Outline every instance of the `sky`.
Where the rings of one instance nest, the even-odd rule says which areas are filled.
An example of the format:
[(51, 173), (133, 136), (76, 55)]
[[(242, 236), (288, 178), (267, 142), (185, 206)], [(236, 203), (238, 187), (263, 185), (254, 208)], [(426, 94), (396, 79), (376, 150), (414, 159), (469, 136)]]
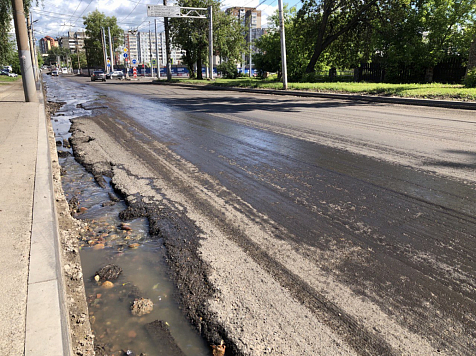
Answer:
[[(31, 7), (31, 12), (33, 17), (35, 37), (39, 39), (47, 35), (55, 38), (65, 34), (69, 31), (79, 31), (84, 29), (82, 17), (86, 16), (90, 11), (98, 10), (108, 16), (115, 16), (118, 21), (118, 25), (125, 30), (138, 28), (141, 31), (149, 31), (149, 20), (152, 32), (154, 29), (154, 17), (147, 17), (147, 9), (146, 5), (150, 4), (155, 5), (162, 5), (164, 0), (71, 0), (67, 1), (61, 0), (39, 0), (39, 5)], [(262, 27), (267, 27), (267, 18), (277, 10), (278, 0), (222, 0), (223, 9), (234, 6), (247, 7), (257, 7), (257, 9), (262, 11)], [(163, 31), (163, 18), (157, 18), (158, 26), (158, 31)], [(292, 0), (284, 2), (294, 5), (300, 3), (300, 0)]]

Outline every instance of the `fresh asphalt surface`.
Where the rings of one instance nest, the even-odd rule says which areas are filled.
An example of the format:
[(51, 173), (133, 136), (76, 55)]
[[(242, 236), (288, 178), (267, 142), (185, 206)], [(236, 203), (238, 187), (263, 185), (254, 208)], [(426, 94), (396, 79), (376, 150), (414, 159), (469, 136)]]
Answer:
[[(154, 167), (156, 158), (144, 149), (152, 141), (159, 142), (182, 161), (187, 162), (227, 192), (221, 196), (250, 221), (265, 227), (275, 240), (288, 244), (304, 262), (295, 266), (284, 256), (250, 235), (237, 221), (231, 226), (221, 226), (225, 234), (300, 303), (308, 309), (358, 354), (428, 354), (433, 353), (471, 355), (476, 347), (476, 261), (476, 197), (475, 190), (476, 144), (475, 140), (476, 116), (473, 111), (322, 99), (311, 99), (195, 89), (174, 86), (112, 81), (104, 83), (89, 83), (86, 78), (75, 78), (68, 84), (72, 93), (76, 86), (90, 85), (101, 102), (109, 106), (99, 111), (98, 127), (117, 141), (123, 149)], [(216, 220), (225, 213), (208, 201), (196, 202), (202, 214)], [(342, 291), (331, 283), (326, 287), (318, 283), (315, 275), (330, 275), (337, 285), (345, 287), (351, 298), (343, 300)], [(52, 78), (50, 85), (64, 85), (65, 78)], [(213, 187), (204, 185), (203, 189), (219, 194)]]

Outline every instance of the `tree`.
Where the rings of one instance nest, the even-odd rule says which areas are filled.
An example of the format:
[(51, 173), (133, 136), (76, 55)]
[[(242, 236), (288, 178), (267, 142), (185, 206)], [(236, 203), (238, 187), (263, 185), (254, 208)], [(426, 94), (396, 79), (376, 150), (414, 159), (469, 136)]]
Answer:
[(67, 61), (67, 57), (70, 55), (70, 51), (66, 48), (57, 46), (53, 46), (48, 52), (48, 56), (46, 60), (46, 62), (50, 65), (57, 64), (55, 65), (59, 67), (61, 66), (61, 62), (65, 62)]
[(234, 78), (238, 74), (237, 69), (237, 62), (241, 60), (242, 55), (247, 49), (246, 41), (244, 35), (245, 29), (233, 15), (218, 10), (214, 19), (214, 47), (215, 53), (219, 55), (223, 61), (221, 65), (222, 70), (226, 68), (226, 72), (233, 73)]
[(414, 73), (421, 73), (418, 75), (414, 74), (412, 80), (432, 80), (432, 68), (439, 63), (449, 57), (457, 57), (463, 60), (467, 58), (472, 37), (475, 33), (475, 16), (476, 0), (432, 0), (428, 1), (414, 0), (388, 0), (380, 4), (378, 15), (371, 24), (374, 29), (373, 40), (373, 47), (386, 69), (386, 80), (393, 81), (402, 80), (396, 75), (404, 69), (410, 69)]
[[(171, 37), (172, 43), (176, 46), (183, 49), (185, 52), (183, 59), (189, 69), (191, 78), (195, 74), (193, 69), (195, 62), (197, 65), (197, 72), (196, 74), (198, 79), (203, 79), (202, 72), (202, 64), (207, 62), (208, 35), (209, 23), (208, 19), (199, 19), (189, 18), (185, 19), (175, 18), (169, 19)], [(207, 8), (213, 5), (213, 18), (219, 10), (219, 2), (214, 0), (177, 0), (177, 6), (186, 7)]]
[[(178, 18), (173, 18), (169, 20), (172, 40), (174, 45), (184, 50), (185, 54), (183, 60), (189, 69), (191, 77), (195, 77), (194, 66), (196, 62), (198, 70), (196, 74), (198, 79), (203, 79), (201, 67), (202, 69), (202, 64), (209, 62), (207, 52), (209, 41), (209, 21), (206, 19)], [(179, 0), (176, 6), (207, 8), (212, 5), (213, 11), (214, 53), (219, 55), (227, 61), (236, 62), (240, 57), (245, 45), (242, 28), (234, 18), (220, 10), (220, 2), (215, 0)]]
[[(294, 81), (301, 79), (306, 65), (308, 56), (311, 50), (304, 37), (300, 28), (296, 26), (296, 19), (297, 13), (295, 7), (289, 8), (286, 3), (283, 7), (283, 13), (286, 37), (287, 67), (289, 79)], [(262, 72), (266, 71), (278, 73), (279, 79), (282, 73), (281, 58), (281, 46), (279, 28), (279, 13), (277, 10), (268, 20), (268, 33), (260, 37), (255, 44), (259, 51), (253, 57), (253, 61), (257, 69)]]
[(117, 20), (115, 16), (109, 17), (105, 16), (105, 14), (95, 10), (87, 16), (83, 17), (83, 24), (85, 25), (86, 31), (85, 47), (87, 47), (89, 63), (93, 66), (98, 66), (105, 65), (102, 47), (101, 32), (101, 28), (105, 29), (110, 28), (111, 36), (116, 38), (114, 45), (117, 46), (123, 44), (123, 32), (117, 24)]
[(330, 45), (345, 35), (350, 34), (358, 28), (363, 28), (370, 25), (370, 21), (375, 14), (375, 10), (378, 0), (304, 0), (303, 5), (298, 14), (299, 26), (304, 32), (306, 37), (312, 42), (313, 50), (306, 69), (307, 73), (314, 72), (316, 64), (319, 58)]
[[(12, 65), (13, 61), (15, 61), (14, 57), (19, 55), (16, 49), (16, 43), (9, 40), (8, 34), (11, 29), (12, 17), (12, 13), (11, 0), (0, 0), (0, 64), (7, 64)], [(29, 13), (29, 9), (31, 5), (32, 1), (30, 0), (25, 0), (23, 1), (25, 13)], [(37, 6), (39, 1), (36, 1)]]
[(71, 61), (73, 69), (79, 69), (78, 64), (78, 57), (79, 55), (79, 60), (80, 68), (87, 68), (87, 63), (86, 56), (84, 52), (81, 52), (77, 53), (71, 54)]

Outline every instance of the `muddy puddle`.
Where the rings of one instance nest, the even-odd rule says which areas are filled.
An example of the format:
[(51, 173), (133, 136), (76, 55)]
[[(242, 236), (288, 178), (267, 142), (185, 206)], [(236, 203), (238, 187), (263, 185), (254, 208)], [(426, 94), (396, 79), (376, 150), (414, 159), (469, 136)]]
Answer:
[[(148, 223), (146, 219), (140, 219), (124, 222), (119, 219), (119, 213), (126, 208), (125, 204), (112, 188), (109, 179), (105, 177), (105, 187), (100, 187), (91, 175), (74, 159), (69, 143), (70, 119), (91, 115), (91, 108), (102, 104), (101, 97), (89, 87), (57, 78), (46, 77), (47, 100), (63, 104), (52, 118), (62, 172), (62, 184), (67, 199), (74, 207), (74, 216), (88, 223), (89, 229), (83, 233), (81, 244), (81, 260), (91, 324), (95, 337), (96, 355), (125, 355), (172, 356), (168, 343), (175, 343), (181, 351), (175, 354), (191, 356), (211, 355), (210, 348), (186, 319), (174, 298), (175, 287), (168, 277), (168, 268), (165, 262), (165, 251), (162, 240), (150, 240), (148, 233)], [(119, 266), (123, 272), (110, 285), (95, 280), (96, 271), (108, 264)], [(148, 314), (136, 317), (130, 312), (133, 301), (141, 298), (149, 299), (153, 304), (153, 310)], [(155, 320), (161, 321), (169, 337), (167, 342), (161, 339), (151, 326)]]

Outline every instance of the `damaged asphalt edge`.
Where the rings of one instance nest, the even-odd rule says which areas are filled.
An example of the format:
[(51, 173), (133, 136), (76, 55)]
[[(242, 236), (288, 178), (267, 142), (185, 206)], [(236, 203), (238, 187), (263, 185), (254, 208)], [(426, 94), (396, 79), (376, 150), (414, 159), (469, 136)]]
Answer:
[(82, 130), (77, 129), (73, 118), (70, 130), (72, 134), (70, 139), (74, 157), (95, 179), (98, 184), (103, 187), (103, 176), (111, 178), (111, 185), (115, 193), (119, 195), (127, 205), (126, 209), (119, 214), (120, 219), (126, 221), (144, 217), (148, 219), (150, 237), (155, 240), (162, 239), (166, 250), (166, 261), (170, 269), (171, 277), (177, 289), (179, 303), (184, 314), (194, 327), (209, 344), (219, 344), (223, 341), (227, 346), (227, 350), (237, 356), (242, 356), (243, 354), (231, 339), (222, 325), (217, 321), (217, 317), (209, 311), (207, 300), (213, 296), (212, 284), (207, 279), (207, 267), (198, 254), (199, 241), (197, 237), (199, 233), (194, 223), (184, 216), (179, 216), (173, 209), (160, 207), (152, 203), (144, 203), (138, 195), (128, 195), (126, 191), (114, 184), (114, 169), (122, 169), (109, 162), (88, 163), (79, 146), (95, 139), (77, 134)]

